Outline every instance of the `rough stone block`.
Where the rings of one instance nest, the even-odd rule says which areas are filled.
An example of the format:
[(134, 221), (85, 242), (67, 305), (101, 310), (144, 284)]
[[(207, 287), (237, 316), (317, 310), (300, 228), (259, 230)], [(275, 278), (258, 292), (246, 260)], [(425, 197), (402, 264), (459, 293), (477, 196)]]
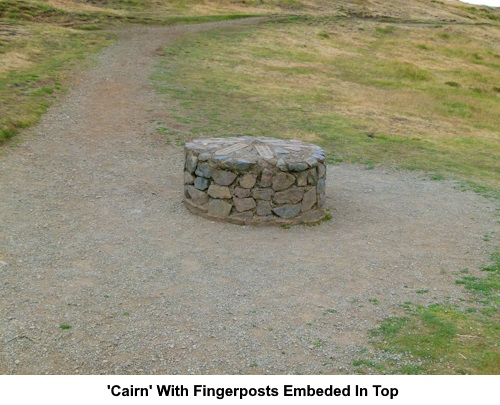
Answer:
[(238, 198), (234, 197), (233, 200), (235, 207), (238, 212), (248, 211), (249, 210), (253, 210), (256, 206), (255, 200), (252, 198)]
[(189, 185), (194, 183), (194, 178), (190, 172), (186, 171), (184, 173), (184, 184)]
[(324, 193), (325, 191), (325, 180), (326, 179), (322, 178), (317, 182), (317, 193), (320, 194)]
[(326, 173), (326, 166), (324, 165), (325, 164), (319, 163), (317, 167), (317, 174), (318, 178), (322, 178)]
[(231, 211), (232, 205), (232, 204), (229, 203), (219, 199), (211, 199), (208, 204), (208, 214), (216, 217), (223, 218), (228, 217)]
[(251, 211), (247, 211), (245, 212), (237, 213), (233, 213), (230, 217), (235, 223), (242, 224), (242, 225), (251, 223), (251, 222), (253, 218), (253, 212)]
[(236, 163), (236, 170), (240, 172), (243, 172), (249, 170), (252, 165), (256, 163), (243, 159), (238, 159)]
[(276, 166), (281, 170), (284, 172), (287, 171), (287, 167), (286, 163), (284, 159), (280, 158), (281, 159), (278, 159)]
[(257, 200), (256, 214), (260, 216), (264, 216), (271, 215), (272, 213), (272, 208), (269, 201), (259, 200), (258, 202)]
[(311, 189), (304, 193), (303, 199), (302, 200), (302, 204), (301, 211), (304, 212), (309, 210), (313, 207), (317, 200), (316, 188), (312, 187), (311, 188)]
[(272, 198), (273, 194), (273, 190), (269, 188), (265, 188), (263, 189), (254, 189), (252, 193), (253, 198), (257, 200), (263, 200), (270, 201)]
[(288, 219), (296, 216), (300, 213), (301, 209), (301, 204), (297, 204), (295, 205), (287, 205), (279, 207), (273, 208), (273, 212), (281, 218)]
[(318, 222), (324, 219), (326, 215), (326, 214), (325, 210), (316, 210), (307, 212), (303, 214), (302, 214), (300, 218), (301, 222), (309, 223), (313, 223)]
[(289, 173), (281, 172), (275, 176), (273, 180), (272, 187), (275, 191), (281, 191), (286, 189), (295, 183), (295, 177)]
[(207, 152), (203, 152), (205, 153), (201, 153), (198, 157), (198, 161), (203, 162), (209, 160), (211, 156), (211, 154)]
[(296, 172), (296, 179), (297, 186), (298, 186), (302, 187), (307, 185), (308, 181), (307, 179), (308, 177), (309, 172), (307, 171)]
[(198, 163), (198, 159), (196, 155), (195, 157), (192, 152), (189, 152), (186, 157), (185, 166), (186, 170), (190, 173), (194, 173)]
[(264, 188), (266, 187), (270, 187), (272, 182), (273, 172), (267, 168), (262, 171), (259, 185)]
[(305, 162), (311, 167), (316, 167), (318, 165), (318, 161), (313, 157), (310, 157), (305, 160)]
[(236, 187), (234, 191), (234, 196), (240, 198), (246, 198), (251, 196), (251, 190), (238, 187)]
[(255, 185), (257, 178), (257, 176), (251, 173), (247, 173), (241, 178), (239, 183), (241, 187), (247, 189), (251, 189)]
[(309, 167), (307, 163), (301, 162), (290, 162), (289, 161), (288, 166), (289, 171), (296, 172), (304, 171), (305, 170)]
[(308, 184), (310, 185), (314, 185), (317, 183), (318, 179), (316, 167), (308, 171)]
[(321, 193), (318, 197), (318, 204), (319, 208), (323, 208), (325, 205), (326, 201), (326, 197), (325, 193)]
[(213, 171), (212, 176), (214, 182), (222, 186), (228, 186), (232, 184), (236, 178), (238, 174), (231, 172), (228, 171), (217, 169)]
[(297, 203), (302, 200), (304, 193), (305, 189), (299, 187), (293, 186), (283, 191), (276, 192), (273, 198), (273, 201), (278, 204), (293, 204)]
[(197, 189), (193, 186), (189, 185), (185, 187), (187, 187), (187, 191), (193, 203), (198, 206), (201, 206), (208, 203), (208, 194), (204, 192)]
[(194, 181), (194, 186), (199, 190), (205, 190), (208, 188), (209, 184), (209, 180), (203, 177), (196, 177)]
[(208, 195), (213, 198), (220, 199), (228, 199), (232, 198), (229, 188), (229, 187), (225, 186), (221, 186), (216, 184), (211, 184), (208, 190)]
[(207, 178), (207, 179), (211, 177), (211, 171), (209, 166), (207, 162), (202, 162), (200, 163), (199, 163), (195, 172), (196, 175), (202, 177)]

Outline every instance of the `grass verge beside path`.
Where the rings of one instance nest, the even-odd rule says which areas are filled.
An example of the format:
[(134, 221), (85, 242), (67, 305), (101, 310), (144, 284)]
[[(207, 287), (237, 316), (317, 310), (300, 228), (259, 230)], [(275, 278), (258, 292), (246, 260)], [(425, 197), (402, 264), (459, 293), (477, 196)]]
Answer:
[(190, 24), (225, 20), (248, 17), (244, 14), (202, 15), (159, 15), (150, 10), (146, 15), (139, 12), (148, 4), (134, 6), (133, 2), (124, 4), (112, 3), (119, 8), (104, 8), (68, 2), (69, 8), (59, 8), (47, 3), (24, 0), (0, 0), (0, 145), (17, 134), (22, 129), (35, 124), (57, 95), (64, 90), (65, 79), (69, 73), (90, 63), (88, 56), (94, 54), (114, 40), (114, 35), (101, 29), (121, 27), (126, 23)]
[(459, 272), (457, 282), (463, 285), (469, 293), (468, 298), (460, 307), (456, 305), (436, 304), (425, 307), (409, 303), (402, 305), (406, 315), (398, 317), (392, 317), (383, 321), (378, 329), (372, 331), (372, 346), (380, 352), (362, 356), (353, 362), (358, 373), (365, 374), (382, 373), (389, 374), (483, 374), (500, 375), (500, 250), (492, 256), (492, 264), (483, 269), (485, 275), (481, 278), (469, 276), (466, 269)]
[(79, 31), (73, 29), (49, 25), (38, 24), (34, 25), (22, 24), (0, 23), (0, 37), (2, 41), (0, 47), (0, 103), (1, 107), (0, 124), (0, 143), (13, 136), (22, 128), (28, 127), (37, 122), (41, 114), (45, 111), (52, 101), (64, 88), (63, 83), (65, 78), (72, 69), (89, 63), (88, 55), (97, 51), (112, 41), (112, 35), (100, 33)]

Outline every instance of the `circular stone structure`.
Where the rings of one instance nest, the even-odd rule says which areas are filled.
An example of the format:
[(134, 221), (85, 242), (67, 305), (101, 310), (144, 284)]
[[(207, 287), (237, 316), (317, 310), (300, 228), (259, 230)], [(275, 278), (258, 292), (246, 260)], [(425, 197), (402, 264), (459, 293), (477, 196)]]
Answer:
[(326, 169), (324, 151), (318, 146), (296, 140), (287, 140), (263, 137), (234, 137), (232, 138), (215, 138), (194, 140), (185, 145), (184, 193), (184, 203), (191, 212), (210, 219), (221, 220), (239, 224), (268, 225), (292, 225), (302, 223), (314, 223), (324, 219), (327, 213), (324, 208)]

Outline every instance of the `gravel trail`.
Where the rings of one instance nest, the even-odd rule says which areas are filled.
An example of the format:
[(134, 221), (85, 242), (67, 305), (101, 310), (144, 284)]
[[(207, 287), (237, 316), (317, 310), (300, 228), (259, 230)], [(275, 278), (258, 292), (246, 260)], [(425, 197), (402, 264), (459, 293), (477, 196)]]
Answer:
[[(352, 361), (368, 343), (368, 330), (385, 317), (401, 313), (398, 305), (409, 300), (417, 303), (456, 302), (467, 293), (455, 283), (456, 271), (466, 268), (478, 275), (480, 266), (486, 264), (500, 230), (493, 203), (473, 193), (457, 191), (452, 182), (426, 180), (420, 173), (379, 169), (369, 170), (350, 165), (328, 166), (327, 201), (334, 219), (317, 227), (257, 228), (212, 222), (190, 214), (183, 205), (183, 148), (162, 143), (150, 119), (168, 118), (168, 103), (155, 93), (150, 78), (158, 51), (171, 39), (190, 32), (252, 22), (242, 21), (175, 27), (142, 27), (122, 32), (117, 44), (102, 51), (97, 66), (79, 76), (72, 89), (44, 116), (40, 124), (23, 134), (23, 143), (0, 156), (0, 374), (168, 374), (353, 373)], [(483, 240), (484, 235), (490, 235), (490, 243)]]

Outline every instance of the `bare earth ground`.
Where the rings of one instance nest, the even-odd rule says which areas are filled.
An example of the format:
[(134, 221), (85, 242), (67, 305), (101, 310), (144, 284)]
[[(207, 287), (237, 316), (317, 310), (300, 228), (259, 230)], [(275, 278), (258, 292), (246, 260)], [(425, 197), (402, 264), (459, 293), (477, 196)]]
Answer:
[[(224, 27), (228, 22), (182, 27), (141, 27), (121, 33), (120, 42), (101, 53), (98, 66), (82, 75), (62, 101), (45, 115), (41, 123), (24, 135), (24, 143), (0, 157), (0, 372), (4, 374), (117, 373), (205, 374), (272, 373), (353, 373), (352, 361), (368, 343), (368, 330), (384, 317), (401, 313), (397, 306), (406, 301), (428, 304), (435, 302), (456, 302), (466, 294), (455, 282), (455, 272), (466, 267), (475, 275), (486, 262), (492, 245), (483, 241), (483, 235), (499, 231), (492, 202), (470, 192), (457, 191), (453, 183), (426, 180), (422, 174), (400, 171), (368, 170), (348, 165), (328, 167), (327, 197), (334, 219), (317, 227), (255, 228), (212, 222), (189, 214), (183, 205), (182, 147), (166, 145), (155, 133), (151, 119), (168, 120), (168, 103), (156, 94), (149, 80), (158, 50), (174, 37), (196, 30)], [(72, 325), (72, 329), (62, 330), (60, 324)], [(415, 292), (428, 289), (426, 295)]]

